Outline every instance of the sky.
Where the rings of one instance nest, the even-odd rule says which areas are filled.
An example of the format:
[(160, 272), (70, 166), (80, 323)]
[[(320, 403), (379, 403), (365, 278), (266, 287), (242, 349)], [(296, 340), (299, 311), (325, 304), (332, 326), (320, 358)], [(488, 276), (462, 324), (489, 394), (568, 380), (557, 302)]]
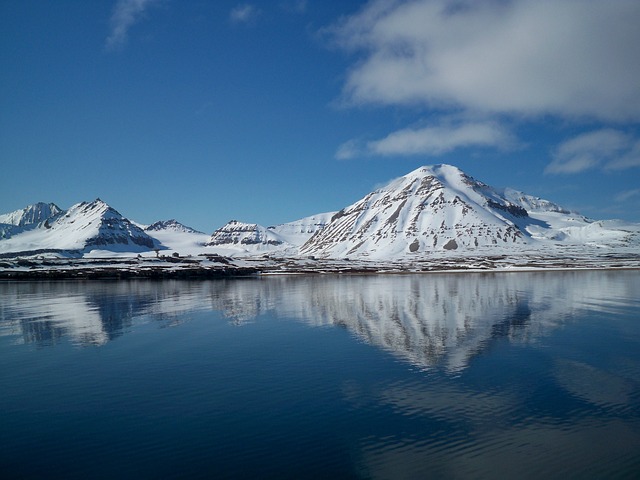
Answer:
[(246, 2), (193, 0), (0, 0), (0, 214), (43, 200), (64, 208), (100, 197), (129, 219), (142, 223), (172, 218), (209, 234), (232, 219), (268, 226), (343, 208), (378, 187), (421, 166), (443, 163), (455, 165), (476, 179), (497, 187), (511, 187), (555, 202), (592, 218), (640, 221), (640, 3), (636, 0), (402, 0), (369, 1), (281, 0)]

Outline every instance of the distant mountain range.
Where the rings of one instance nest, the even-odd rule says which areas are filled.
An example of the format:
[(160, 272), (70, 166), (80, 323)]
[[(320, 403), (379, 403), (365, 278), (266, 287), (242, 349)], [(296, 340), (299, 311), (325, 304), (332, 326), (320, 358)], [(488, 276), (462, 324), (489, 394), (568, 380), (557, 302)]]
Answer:
[(238, 247), (252, 251), (271, 251), (276, 250), (296, 254), (301, 246), (305, 244), (314, 234), (325, 228), (336, 212), (331, 212), (307, 217), (296, 221), (269, 227), (264, 227), (260, 225), (243, 223), (233, 220), (214, 232), (205, 245), (209, 247), (234, 248)]
[(100, 199), (77, 204), (65, 211), (54, 204), (37, 203), (17, 211), (0, 215), (0, 255), (49, 254), (63, 256), (109, 255), (115, 253), (122, 255), (162, 251), (190, 254), (212, 253), (238, 257), (273, 255), (295, 257), (392, 259), (396, 260), (424, 258), (434, 255), (458, 255), (462, 253), (495, 254), (553, 250), (559, 254), (567, 246), (600, 251), (610, 249), (640, 252), (640, 225), (617, 221), (594, 221), (551, 202), (510, 189), (497, 189), (474, 179), (454, 166), (435, 165), (414, 170), (337, 212), (319, 214), (284, 224), (269, 227), (232, 220), (208, 236), (174, 220), (160, 221), (148, 226), (132, 222)]

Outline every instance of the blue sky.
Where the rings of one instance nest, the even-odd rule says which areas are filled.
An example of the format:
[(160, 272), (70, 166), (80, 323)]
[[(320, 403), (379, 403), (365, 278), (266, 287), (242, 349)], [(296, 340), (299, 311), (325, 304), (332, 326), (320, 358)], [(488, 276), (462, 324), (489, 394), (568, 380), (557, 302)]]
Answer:
[(38, 201), (53, 202), (64, 208), (99, 196), (132, 220), (147, 223), (170, 217), (209, 233), (231, 219), (270, 225), (345, 207), (378, 186), (425, 164), (450, 163), (493, 186), (510, 186), (556, 202), (596, 219), (616, 218), (640, 222), (640, 3), (635, 0), (338, 1), (278, 0), (257, 2), (176, 0), (44, 1), (2, 0), (0, 10), (0, 213), (12, 211)]

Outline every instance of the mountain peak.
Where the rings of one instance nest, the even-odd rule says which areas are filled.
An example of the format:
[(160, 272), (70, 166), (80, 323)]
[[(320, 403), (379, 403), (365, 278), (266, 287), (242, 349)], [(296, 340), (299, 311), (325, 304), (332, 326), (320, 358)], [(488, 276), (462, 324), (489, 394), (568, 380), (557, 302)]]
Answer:
[(456, 166), (445, 164), (435, 164), (437, 165), (422, 166), (414, 170), (403, 176), (391, 181), (379, 190), (408, 189), (411, 184), (420, 185), (424, 185), (428, 184), (433, 185), (447, 186), (458, 190), (467, 188), (466, 186), (476, 181), (467, 175)]
[(75, 244), (85, 247), (109, 247), (115, 245), (129, 245), (137, 247), (153, 248), (155, 244), (154, 240), (138, 227), (125, 218), (117, 211), (99, 198), (91, 202), (82, 202), (73, 206), (50, 227), (54, 231), (65, 232), (69, 240), (74, 239)]
[(593, 221), (549, 201), (510, 189), (496, 189), (471, 177), (455, 166), (444, 164), (420, 167), (367, 195), (360, 200), (336, 213), (325, 227), (315, 233), (300, 249), (301, 254), (335, 257), (355, 255), (379, 259), (428, 255), (449, 250), (458, 250), (484, 252), (503, 252), (537, 244), (538, 248), (548, 244), (539, 242), (562, 242), (595, 245), (625, 244), (634, 242), (632, 229), (628, 232)]
[(34, 226), (52, 218), (61, 213), (63, 210), (53, 203), (38, 202), (22, 209), (6, 214), (0, 215), (0, 223), (23, 227)]
[(111, 208), (106, 202), (99, 198), (96, 198), (96, 199), (90, 202), (84, 202), (88, 207), (93, 208), (100, 208), (104, 209)]
[(204, 245), (209, 246), (239, 246), (243, 247), (250, 246), (264, 246), (271, 247), (281, 245), (285, 243), (275, 232), (262, 226), (257, 224), (245, 223), (235, 220), (231, 220), (227, 224), (213, 232), (209, 241)]
[(99, 198), (97, 198), (89, 203), (85, 201), (72, 206), (67, 212), (67, 214), (77, 211), (82, 213), (82, 215), (99, 217), (104, 219), (109, 218), (121, 218), (122, 216), (118, 211)]
[(424, 165), (414, 170), (405, 176), (411, 176), (415, 175), (417, 176), (432, 175), (436, 176), (450, 174), (464, 174), (458, 167), (448, 164), (435, 164), (433, 165)]
[(146, 227), (144, 230), (149, 231), (171, 231), (189, 233), (197, 233), (201, 234), (202, 232), (198, 231), (179, 222), (175, 219), (168, 220), (164, 220), (158, 221)]
[(431, 176), (442, 180), (446, 180), (452, 178), (458, 178), (462, 176), (466, 177), (467, 175), (457, 167), (449, 164), (436, 164), (432, 165), (428, 165), (422, 166), (401, 177), (407, 179), (422, 178)]
[(444, 164), (421, 167), (375, 191), (335, 215), (329, 224), (310, 239), (301, 249), (302, 253), (330, 255), (366, 255), (374, 257), (387, 257), (414, 253), (485, 247), (507, 243), (527, 243), (527, 233), (516, 227), (516, 220), (523, 224), (528, 212), (523, 207), (516, 205), (499, 195), (497, 191), (467, 175), (455, 166)]

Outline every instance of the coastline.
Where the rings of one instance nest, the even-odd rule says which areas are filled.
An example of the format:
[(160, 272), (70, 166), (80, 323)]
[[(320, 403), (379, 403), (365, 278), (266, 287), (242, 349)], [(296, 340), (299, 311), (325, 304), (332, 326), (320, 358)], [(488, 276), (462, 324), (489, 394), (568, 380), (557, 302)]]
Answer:
[(406, 261), (400, 260), (379, 261), (356, 259), (339, 259), (296, 257), (251, 257), (233, 258), (214, 255), (191, 257), (123, 257), (101, 258), (47, 258), (41, 257), (0, 259), (0, 281), (63, 280), (113, 280), (146, 279), (152, 280), (173, 279), (198, 280), (266, 275), (322, 275), (326, 274), (355, 275), (453, 273), (499, 273), (602, 270), (620, 271), (640, 269), (640, 254), (610, 254), (601, 256), (569, 257), (506, 256), (446, 257)]

